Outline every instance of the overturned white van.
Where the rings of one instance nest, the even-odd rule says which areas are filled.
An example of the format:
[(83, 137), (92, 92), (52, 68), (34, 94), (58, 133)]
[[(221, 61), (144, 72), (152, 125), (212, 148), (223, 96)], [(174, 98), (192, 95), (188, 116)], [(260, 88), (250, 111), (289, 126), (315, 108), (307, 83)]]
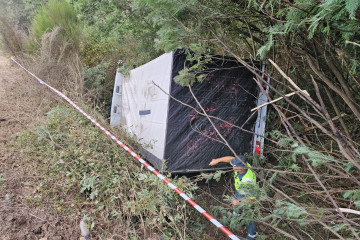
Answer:
[[(209, 171), (229, 168), (224, 164), (219, 164), (213, 167), (208, 166), (211, 159), (232, 154), (218, 134), (215, 127), (238, 154), (255, 153), (262, 154), (263, 142), (262, 136), (265, 130), (266, 107), (252, 113), (251, 109), (267, 102), (267, 98), (258, 88), (254, 80), (254, 74), (234, 59), (214, 56), (206, 71), (206, 76), (203, 82), (194, 84), (192, 88), (194, 94), (207, 114), (212, 116), (213, 126), (206, 117), (201, 114), (202, 110), (195, 100), (187, 87), (182, 87), (174, 82), (174, 77), (186, 66), (186, 54), (180, 49), (175, 52), (166, 53), (148, 63), (134, 69), (126, 77), (117, 72), (114, 89), (111, 112), (111, 125), (121, 125), (127, 132), (135, 135), (142, 146), (142, 153), (145, 159), (151, 162), (157, 169), (175, 173), (183, 173)], [(261, 63), (257, 63), (258, 67), (263, 69)]]

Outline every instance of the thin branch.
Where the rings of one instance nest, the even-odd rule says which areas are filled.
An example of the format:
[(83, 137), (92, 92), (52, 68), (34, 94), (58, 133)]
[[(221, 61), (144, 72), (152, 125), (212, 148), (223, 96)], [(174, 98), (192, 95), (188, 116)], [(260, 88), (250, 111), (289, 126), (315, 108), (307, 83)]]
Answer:
[(354, 97), (351, 92), (346, 81), (341, 73), (337, 68), (337, 63), (334, 63), (332, 58), (328, 55), (326, 51), (324, 51), (324, 55), (325, 61), (333, 73), (340, 84), (342, 88), (350, 99), (353, 101)]
[(346, 40), (345, 42), (348, 43), (353, 44), (360, 47), (360, 44), (358, 43)]
[[(230, 150), (234, 155), (235, 156), (237, 156), (237, 154), (229, 144), (225, 138), (224, 138), (208, 115), (205, 110), (200, 103), (194, 94), (190, 85), (188, 87), (190, 92), (192, 95), (194, 99), (198, 105), (201, 109), (203, 113), (211, 124), (219, 136)], [(240, 161), (242, 161), (241, 158)], [(246, 165), (246, 163), (243, 164)]]
[(327, 111), (324, 103), (322, 99), (317, 85), (315, 81), (312, 76), (311, 76), (318, 98), (323, 109), (324, 114), (332, 130), (336, 137), (336, 140), (341, 151), (347, 159), (359, 169), (360, 169), (360, 165), (348, 151), (348, 150), (345, 145), (344, 141), (342, 138), (341, 134), (335, 126), (333, 122), (330, 117), (329, 113)]
[(349, 130), (346, 125), (342, 117), (343, 117), (343, 114), (341, 114), (339, 109), (335, 103), (335, 102), (328, 89), (326, 87), (325, 89), (326, 95), (327, 95), (336, 113), (338, 118), (339, 118), (341, 125), (343, 128), (345, 132), (347, 138), (350, 139), (351, 139), (351, 136)]
[[(282, 99), (283, 99), (283, 97), (279, 97), (279, 98), (273, 100), (269, 102), (263, 104), (252, 109), (250, 110), (253, 111), (254, 111), (259, 109), (263, 107), (278, 101)], [(297, 93), (299, 93), (299, 91), (297, 91), (287, 94), (283, 95), (286, 97), (289, 97)], [(308, 95), (309, 95), (307, 91), (305, 90), (300, 90), (303, 92)]]
[[(342, 114), (341, 114), (331, 119), (334, 121), (340, 119), (345, 116), (346, 116), (348, 115), (344, 113)], [(318, 128), (314, 126), (310, 127), (306, 127), (305, 130), (305, 131), (309, 131)], [(323, 123), (322, 122), (322, 126), (327, 126), (325, 125), (329, 124), (327, 121)]]
[(348, 96), (336, 86), (331, 82), (331, 80), (326, 77), (315, 64), (314, 62), (309, 55), (305, 52), (301, 50), (299, 50), (291, 49), (294, 51), (300, 53), (304, 55), (310, 67), (315, 73), (326, 85), (340, 96), (350, 108), (353, 112), (359, 121), (360, 121), (360, 113), (356, 106)]
[(274, 229), (282, 234), (287, 237), (295, 240), (297, 240), (299, 239), (295, 237), (276, 227), (275, 226), (268, 223), (259, 219), (257, 219), (257, 221)]
[[(277, 144), (277, 142), (262, 135), (254, 133), (255, 132), (251, 131), (248, 130), (233, 124), (220, 118), (210, 115), (208, 115), (210, 118), (218, 120), (231, 126), (239, 129), (242, 131), (253, 134), (257, 136), (259, 136), (275, 144)], [(153, 84), (157, 87), (164, 93), (177, 102), (185, 106), (190, 108), (199, 115), (206, 116), (206, 115), (199, 111), (197, 109), (190, 105), (185, 103), (174, 97), (168, 93), (153, 81)]]
[(343, 213), (350, 213), (360, 215), (360, 211), (347, 208), (338, 208), (339, 211)]

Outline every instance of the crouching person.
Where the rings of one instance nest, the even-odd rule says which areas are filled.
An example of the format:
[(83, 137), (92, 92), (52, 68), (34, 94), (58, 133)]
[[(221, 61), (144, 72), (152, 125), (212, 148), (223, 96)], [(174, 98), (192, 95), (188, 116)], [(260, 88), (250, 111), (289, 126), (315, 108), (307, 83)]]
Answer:
[[(242, 155), (238, 155), (237, 157), (227, 156), (215, 159), (212, 159), (209, 165), (213, 166), (221, 162), (228, 163), (232, 165), (234, 172), (234, 180), (235, 188), (236, 192), (234, 196), (234, 199), (231, 204), (235, 207), (241, 203), (251, 202), (255, 201), (255, 197), (251, 194), (251, 189), (256, 183), (256, 176), (254, 172), (249, 169), (245, 168), (245, 163), (248, 167), (252, 166), (246, 162), (246, 158)], [(250, 240), (254, 240), (256, 236), (256, 224), (253, 220), (246, 225), (247, 231), (247, 235), (246, 239)], [(237, 213), (234, 211), (235, 215)]]

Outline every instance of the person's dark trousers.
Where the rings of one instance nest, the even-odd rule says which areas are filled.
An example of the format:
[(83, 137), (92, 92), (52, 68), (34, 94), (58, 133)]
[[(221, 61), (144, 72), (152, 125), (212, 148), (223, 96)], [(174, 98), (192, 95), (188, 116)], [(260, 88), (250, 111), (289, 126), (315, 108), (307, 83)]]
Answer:
[(250, 223), (246, 225), (247, 232), (247, 236), (246, 239), (249, 240), (254, 240), (256, 236), (256, 223), (254, 221), (250, 222)]

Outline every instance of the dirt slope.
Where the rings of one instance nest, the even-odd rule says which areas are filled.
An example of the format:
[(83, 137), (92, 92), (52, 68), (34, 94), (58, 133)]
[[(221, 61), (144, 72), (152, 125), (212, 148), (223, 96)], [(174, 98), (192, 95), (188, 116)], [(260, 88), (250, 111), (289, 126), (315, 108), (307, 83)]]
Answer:
[(15, 92), (11, 90), (15, 89), (20, 85), (16, 85), (17, 80), (21, 78), (22, 72), (12, 67), (9, 60), (5, 57), (3, 52), (0, 52), (0, 142), (4, 142), (8, 141), (12, 133), (21, 127), (20, 120), (16, 120), (16, 115), (23, 115), (22, 111), (16, 103), (16, 99)]
[(41, 239), (46, 240), (79, 239), (80, 233), (77, 224), (77, 220), (64, 216), (54, 214), (50, 204), (45, 204), (38, 207), (31, 203), (31, 199), (37, 197), (36, 189), (39, 184), (41, 177), (32, 171), (28, 170), (28, 166), (22, 161), (20, 153), (12, 151), (8, 145), (13, 133), (17, 132), (29, 124), (42, 117), (45, 110), (41, 92), (45, 91), (35, 80), (31, 79), (21, 70), (7, 58), (3, 52), (0, 52), (0, 240)]

